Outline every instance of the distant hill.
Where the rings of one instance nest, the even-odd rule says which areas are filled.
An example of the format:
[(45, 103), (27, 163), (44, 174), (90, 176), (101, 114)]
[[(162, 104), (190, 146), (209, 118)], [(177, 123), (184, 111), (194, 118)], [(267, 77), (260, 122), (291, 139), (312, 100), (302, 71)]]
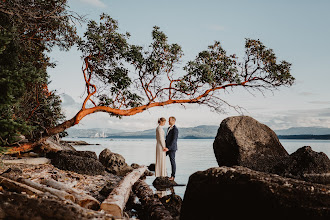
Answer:
[[(183, 128), (179, 128), (179, 138), (183, 139), (187, 138), (196, 139), (202, 139), (215, 138), (219, 126), (200, 125), (202, 126)], [(155, 129), (151, 129), (142, 131), (132, 132), (124, 132), (116, 134), (112, 134), (107, 137), (112, 138), (155, 138), (156, 136), (155, 131), (156, 127)], [(167, 127), (165, 127), (164, 129), (165, 133), (167, 131)]]
[[(155, 128), (142, 131), (130, 132), (126, 132), (122, 130), (117, 129), (105, 128), (101, 128), (81, 129), (71, 128), (67, 130), (69, 137), (86, 137), (121, 138), (155, 138)], [(276, 130), (275, 131), (279, 138), (284, 139), (324, 139), (329, 137), (330, 133), (330, 128), (320, 127), (293, 127), (288, 129)], [(184, 139), (214, 139), (217, 133), (219, 126), (205, 125), (202, 125), (194, 127), (179, 128), (179, 138)], [(164, 129), (165, 133), (167, 130), (167, 126)]]
[[(155, 138), (155, 128), (142, 131), (130, 132), (125, 132), (120, 130), (112, 129), (103, 129), (99, 128), (89, 129), (79, 129), (71, 128), (67, 130), (69, 137), (96, 137), (119, 138)], [(219, 126), (200, 125), (202, 126), (183, 128), (179, 128), (179, 138), (204, 139), (211, 138), (215, 138)], [(165, 133), (167, 130), (167, 126), (164, 129)]]
[(109, 128), (96, 128), (84, 129), (70, 128), (66, 130), (70, 138), (71, 137), (75, 137), (73, 138), (80, 137), (106, 137), (112, 134), (117, 133), (123, 132), (122, 130)]
[(275, 133), (279, 136), (298, 135), (329, 135), (330, 133), (330, 128), (322, 127), (292, 127), (288, 129), (276, 130), (275, 129)]

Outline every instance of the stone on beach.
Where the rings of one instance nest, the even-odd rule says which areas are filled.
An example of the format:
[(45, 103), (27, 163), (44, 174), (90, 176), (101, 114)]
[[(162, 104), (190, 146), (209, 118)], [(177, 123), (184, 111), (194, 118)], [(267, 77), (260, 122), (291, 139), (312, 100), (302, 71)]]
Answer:
[(170, 180), (169, 181), (169, 177), (156, 177), (152, 184), (157, 190), (165, 190), (174, 186), (175, 186), (179, 185), (173, 180), (174, 181)]
[(128, 165), (125, 161), (125, 159), (122, 155), (115, 153), (111, 152), (109, 149), (105, 148), (100, 154), (99, 157), (99, 161), (106, 167), (107, 171), (116, 175), (123, 176), (127, 173), (132, 171), (133, 169), (132, 167)]
[(190, 219), (219, 219), (223, 216), (232, 219), (311, 219), (315, 220), (322, 219), (329, 219), (330, 215), (330, 186), (315, 184), (295, 179), (282, 177), (275, 174), (271, 174), (257, 171), (245, 167), (237, 166), (232, 167), (219, 167), (213, 168), (203, 171), (199, 171), (190, 176), (183, 202), (181, 212), (181, 220)]
[(148, 168), (150, 171), (155, 171), (155, 163), (153, 163), (149, 165)]
[(330, 184), (330, 162), (326, 154), (313, 151), (310, 147), (303, 147), (289, 155), (280, 143), (274, 131), (250, 117), (244, 116), (237, 117), (229, 117), (222, 121), (213, 145), (215, 156), (220, 167), (211, 168), (204, 171), (198, 171), (190, 176), (184, 197), (180, 219), (217, 219), (221, 216), (237, 219), (241, 218), (248, 219), (298, 219), (302, 218), (317, 219), (330, 219), (330, 186), (325, 184)]
[(72, 171), (80, 174), (95, 175), (100, 175), (104, 174), (105, 169), (103, 165), (96, 159), (96, 155), (95, 152), (79, 151), (61, 151), (57, 152), (51, 152), (47, 154), (47, 157), (51, 159), (51, 164), (60, 169)]
[(219, 166), (232, 166), (236, 165), (243, 166), (256, 170), (268, 172), (275, 163), (284, 158), (288, 157), (288, 153), (281, 144), (274, 131), (273, 131), (267, 126), (248, 116), (236, 116), (227, 118), (222, 121), (213, 145), (214, 152)]
[[(329, 179), (330, 171), (330, 160), (325, 153), (321, 152), (314, 152), (310, 146), (306, 146), (301, 148), (300, 148), (289, 156), (289, 157), (284, 159), (280, 161), (273, 167), (271, 172), (280, 175), (309, 181), (323, 183), (330, 183)], [(319, 178), (312, 178), (313, 176), (315, 177), (317, 176)]]

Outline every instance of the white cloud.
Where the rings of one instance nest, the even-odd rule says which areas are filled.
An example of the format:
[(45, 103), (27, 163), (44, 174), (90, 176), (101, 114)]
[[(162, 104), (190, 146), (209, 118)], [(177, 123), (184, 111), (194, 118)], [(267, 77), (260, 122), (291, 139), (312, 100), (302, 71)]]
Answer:
[(251, 115), (256, 119), (262, 123), (268, 125), (271, 129), (275, 130), (282, 129), (286, 129), (292, 127), (330, 127), (330, 110), (328, 107), (323, 109), (315, 109), (297, 110), (293, 110), (277, 112), (272, 112), (269, 114), (263, 114)]
[(104, 8), (107, 6), (100, 0), (79, 0), (82, 2), (86, 3), (90, 5), (94, 5), (92, 6)]

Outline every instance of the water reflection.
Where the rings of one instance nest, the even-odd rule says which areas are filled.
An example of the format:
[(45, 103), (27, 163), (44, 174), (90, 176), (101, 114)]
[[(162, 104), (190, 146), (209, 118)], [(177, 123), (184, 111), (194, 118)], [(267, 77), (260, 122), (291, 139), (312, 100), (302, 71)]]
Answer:
[(161, 198), (168, 195), (175, 195), (175, 191), (173, 186), (172, 186), (168, 188), (160, 188), (156, 187), (158, 188), (155, 187), (155, 194), (157, 194), (159, 198)]

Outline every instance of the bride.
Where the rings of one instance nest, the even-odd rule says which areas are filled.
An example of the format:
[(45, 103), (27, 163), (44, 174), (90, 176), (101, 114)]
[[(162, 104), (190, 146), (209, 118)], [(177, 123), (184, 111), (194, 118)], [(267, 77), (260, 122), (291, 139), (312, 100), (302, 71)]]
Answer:
[(164, 117), (158, 119), (158, 123), (159, 125), (156, 129), (156, 142), (157, 140), (156, 147), (156, 156), (155, 171), (155, 175), (156, 177), (163, 176), (167, 176), (166, 171), (166, 166), (165, 162), (166, 156), (166, 151), (168, 151), (168, 148), (166, 148), (165, 139), (165, 133), (163, 129), (164, 124), (165, 126), (166, 120)]

